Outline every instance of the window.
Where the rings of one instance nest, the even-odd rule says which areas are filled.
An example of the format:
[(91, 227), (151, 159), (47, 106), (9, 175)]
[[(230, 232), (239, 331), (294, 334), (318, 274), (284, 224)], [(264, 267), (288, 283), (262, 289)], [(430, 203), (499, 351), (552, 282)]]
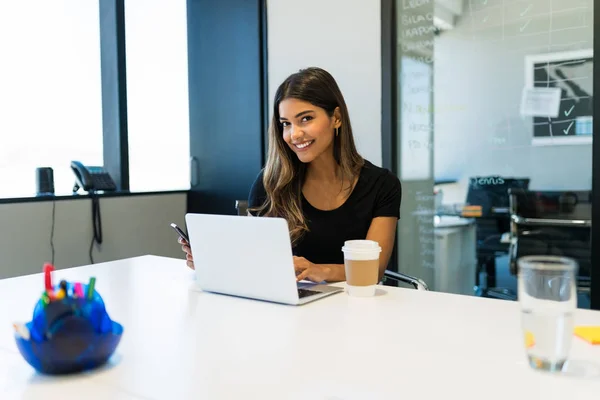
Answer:
[(85, 164), (102, 165), (103, 161), (99, 20), (98, 0), (20, 0), (0, 2), (0, 52), (2, 59), (0, 66), (0, 155), (0, 197), (25, 197), (35, 195), (35, 168), (40, 167), (53, 167), (56, 194), (70, 194), (74, 180), (70, 167), (70, 160), (79, 160)]
[(128, 129), (130, 178), (130, 190), (135, 191), (152, 191), (182, 189), (190, 189), (189, 116), (188, 93), (187, 44), (187, 12), (185, 0), (126, 0), (125, 5), (125, 19)]

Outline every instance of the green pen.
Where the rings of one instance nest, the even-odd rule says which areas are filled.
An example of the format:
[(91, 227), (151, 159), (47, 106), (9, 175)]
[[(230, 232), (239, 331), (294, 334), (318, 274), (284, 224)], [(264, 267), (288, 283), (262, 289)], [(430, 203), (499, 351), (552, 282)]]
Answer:
[(87, 299), (91, 299), (93, 298), (95, 282), (96, 278), (95, 277), (91, 277), (87, 288), (87, 292), (86, 297)]
[(44, 307), (45, 307), (50, 303), (50, 299), (47, 293), (45, 292), (43, 292), (41, 298)]

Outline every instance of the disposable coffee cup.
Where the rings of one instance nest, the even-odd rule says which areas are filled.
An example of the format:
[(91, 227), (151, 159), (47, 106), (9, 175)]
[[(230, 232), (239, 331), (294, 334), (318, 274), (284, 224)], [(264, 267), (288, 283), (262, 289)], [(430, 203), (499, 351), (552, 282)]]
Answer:
[(366, 240), (350, 240), (345, 242), (342, 248), (344, 255), (344, 259), (347, 288), (347, 292), (350, 296), (363, 297), (367, 297), (374, 296), (376, 287), (378, 283), (379, 269), (379, 260), (381, 248), (376, 241)]

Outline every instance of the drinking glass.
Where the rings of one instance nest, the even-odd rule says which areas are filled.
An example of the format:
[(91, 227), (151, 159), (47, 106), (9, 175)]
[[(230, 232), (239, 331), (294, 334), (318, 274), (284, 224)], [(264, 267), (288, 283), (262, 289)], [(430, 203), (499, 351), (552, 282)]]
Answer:
[(556, 256), (527, 256), (518, 259), (519, 278), (518, 283), (518, 295), (521, 311), (521, 320), (527, 356), (530, 366), (535, 369), (554, 372), (561, 371), (569, 355), (573, 335), (574, 313), (577, 307), (576, 280), (578, 267), (577, 262), (569, 258)]

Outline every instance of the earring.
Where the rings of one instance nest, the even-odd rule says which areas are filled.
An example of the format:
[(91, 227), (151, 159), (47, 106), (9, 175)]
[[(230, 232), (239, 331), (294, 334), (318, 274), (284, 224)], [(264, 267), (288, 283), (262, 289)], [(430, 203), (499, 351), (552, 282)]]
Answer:
[(336, 138), (339, 134), (339, 128), (336, 128)]

